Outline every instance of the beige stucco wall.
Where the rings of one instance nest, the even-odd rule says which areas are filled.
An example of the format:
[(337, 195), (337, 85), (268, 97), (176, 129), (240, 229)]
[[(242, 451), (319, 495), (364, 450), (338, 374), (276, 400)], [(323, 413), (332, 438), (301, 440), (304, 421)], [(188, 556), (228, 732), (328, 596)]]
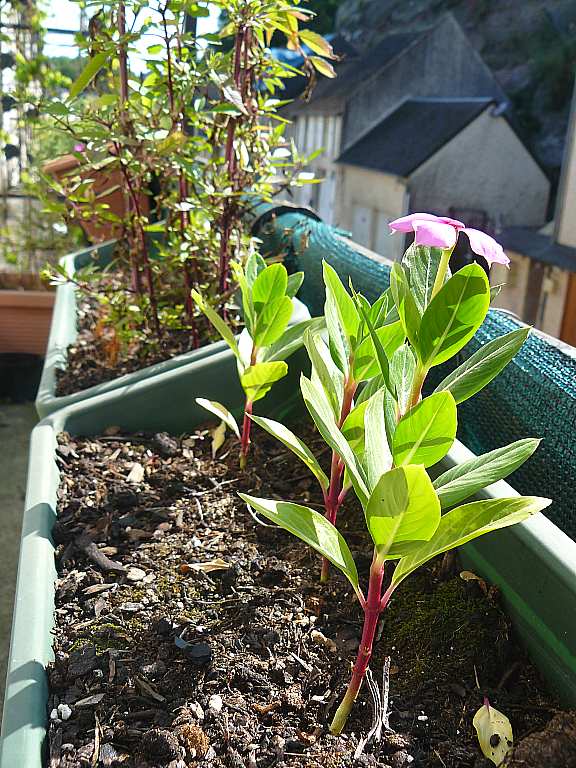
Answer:
[(530, 258), (512, 251), (507, 251), (510, 261), (510, 269), (498, 264), (493, 265), (490, 272), (490, 285), (504, 284), (504, 288), (493, 302), (493, 306), (509, 310), (516, 314), (520, 319), (524, 319), (524, 304), (527, 288), (530, 266)]
[(556, 238), (559, 243), (576, 248), (576, 87), (575, 87), (570, 118), (567, 131), (558, 199), (556, 210)]
[[(494, 301), (493, 306), (513, 311), (521, 320), (528, 321), (524, 313), (531, 263), (528, 257), (513, 251), (506, 251), (511, 261), (510, 270), (500, 265), (493, 264), (490, 275), (490, 281), (492, 285), (505, 283), (505, 287)], [(552, 336), (558, 337), (561, 329), (566, 295), (569, 277), (567, 272), (556, 267), (548, 267), (545, 273), (539, 298), (539, 307), (535, 324), (536, 327)]]
[(411, 209), (416, 210), (446, 211), (450, 206), (483, 210), (497, 224), (504, 226), (538, 226), (544, 224), (550, 188), (548, 179), (503, 117), (491, 117), (490, 107), (431, 158), (412, 174), (410, 181)]
[[(399, 259), (402, 254), (404, 238), (398, 235), (388, 235), (389, 230), (385, 222), (404, 215), (408, 209), (408, 195), (405, 181), (394, 176), (368, 170), (354, 166), (341, 164), (343, 174), (340, 191), (339, 219), (338, 223), (341, 228), (352, 232), (352, 239), (390, 259)], [(362, 232), (358, 228), (358, 217), (363, 213), (369, 220), (366, 227), (362, 227)]]

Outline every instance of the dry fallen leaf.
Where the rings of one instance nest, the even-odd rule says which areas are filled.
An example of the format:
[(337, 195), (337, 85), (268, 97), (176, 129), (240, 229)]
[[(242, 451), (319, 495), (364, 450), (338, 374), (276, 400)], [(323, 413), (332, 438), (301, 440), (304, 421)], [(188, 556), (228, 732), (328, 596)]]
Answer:
[(485, 757), (490, 760), (497, 766), (501, 765), (506, 755), (513, 745), (513, 735), (510, 721), (505, 715), (491, 706), (486, 697), (482, 706), (476, 713), (473, 719), (473, 724), (476, 730), (481, 749)]
[(144, 478), (145, 472), (144, 467), (138, 462), (134, 462), (129, 473), (127, 477), (127, 482), (137, 484), (141, 483)]
[(226, 429), (226, 425), (223, 420), (218, 427), (211, 431), (212, 441), (212, 458), (215, 458), (218, 450), (224, 444), (225, 440)]
[(194, 563), (190, 564), (186, 563), (182, 564), (179, 569), (181, 573), (185, 573), (192, 571), (208, 573), (220, 570), (226, 570), (229, 568), (229, 564), (221, 558), (214, 558), (216, 559), (202, 563)]
[(486, 581), (474, 573), (465, 569), (464, 571), (461, 571), (459, 575), (462, 580), (467, 582), (472, 581), (476, 581), (481, 589), (485, 594), (488, 592), (488, 587)]

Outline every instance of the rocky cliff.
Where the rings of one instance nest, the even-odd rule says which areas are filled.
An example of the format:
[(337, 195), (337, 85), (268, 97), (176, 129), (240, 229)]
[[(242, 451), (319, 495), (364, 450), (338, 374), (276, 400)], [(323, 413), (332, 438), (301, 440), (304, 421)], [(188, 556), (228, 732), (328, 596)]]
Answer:
[(576, 66), (576, 0), (344, 0), (337, 15), (337, 29), (359, 48), (368, 48), (388, 33), (418, 31), (431, 25), (447, 12), (451, 12), (462, 26), (471, 42), (494, 72), (511, 101), (522, 135), (553, 178), (557, 178), (561, 161)]

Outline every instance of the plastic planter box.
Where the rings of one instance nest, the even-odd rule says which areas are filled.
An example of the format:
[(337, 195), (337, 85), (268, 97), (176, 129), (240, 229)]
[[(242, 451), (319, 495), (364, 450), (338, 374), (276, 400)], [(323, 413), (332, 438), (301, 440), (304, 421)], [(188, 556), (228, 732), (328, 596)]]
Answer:
[[(192, 380), (181, 367), (58, 411), (38, 424), (32, 434), (28, 479), (0, 749), (0, 768), (43, 768), (47, 712), (47, 689), (45, 666), (51, 659), (55, 569), (51, 530), (54, 522), (59, 478), (56, 463), (56, 435), (64, 429), (72, 434), (97, 434), (113, 424), (127, 430), (168, 431), (179, 434), (206, 420), (207, 414), (193, 402), (197, 395), (221, 400), (241, 411), (242, 397), (231, 352), (223, 351), (198, 361)], [(500, 587), (511, 619), (549, 685), (559, 693), (565, 704), (576, 706), (576, 544), (542, 515), (529, 521), (488, 536), (461, 549), (463, 565)], [(300, 353), (293, 357), (289, 375), (260, 404), (259, 412), (281, 418), (302, 408), (297, 381), (305, 356)], [(446, 468), (471, 456), (467, 449), (457, 442), (443, 463)], [(483, 495), (489, 497), (516, 495), (514, 490), (504, 481), (492, 485)]]
[[(221, 352), (228, 348), (223, 341), (214, 342), (198, 349), (88, 388), (66, 396), (56, 396), (56, 371), (66, 366), (67, 347), (75, 341), (77, 334), (76, 320), (77, 314), (77, 290), (75, 284), (67, 283), (58, 287), (42, 376), (36, 398), (36, 409), (41, 419), (60, 409), (124, 387), (132, 386), (153, 377), (185, 366), (192, 375), (197, 364), (210, 356)], [(111, 240), (100, 245), (90, 247), (64, 257), (63, 262), (69, 274), (73, 275), (77, 270), (92, 262), (104, 266), (111, 260), (117, 241)], [(310, 316), (305, 306), (295, 299), (295, 309), (291, 322), (297, 322)]]

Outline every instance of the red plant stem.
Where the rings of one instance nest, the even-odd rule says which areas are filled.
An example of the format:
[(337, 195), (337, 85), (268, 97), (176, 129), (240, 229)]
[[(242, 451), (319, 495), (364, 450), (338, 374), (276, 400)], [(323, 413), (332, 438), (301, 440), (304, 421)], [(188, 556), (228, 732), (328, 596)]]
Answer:
[[(338, 454), (333, 450), (332, 455), (329, 488), (324, 495), (325, 517), (335, 526), (338, 511), (346, 496), (346, 491), (342, 487), (342, 481), (344, 473), (344, 466)], [(353, 400), (357, 387), (357, 383), (351, 376), (345, 381), (343, 399), (338, 427), (340, 428), (351, 411)], [(330, 563), (326, 558), (322, 558), (320, 581), (324, 583), (328, 580)], [(350, 371), (353, 365), (352, 357), (349, 362)]]
[[(228, 286), (229, 254), (229, 248), (235, 204), (229, 197), (224, 202), (221, 223), (221, 233), (219, 257), (219, 289), (221, 293), (225, 292)], [(230, 182), (233, 192), (237, 191), (237, 161), (233, 145), (238, 122), (238, 118), (229, 118), (225, 151), (225, 162)], [(233, 73), (235, 87), (243, 97), (244, 91), (245, 73), (243, 76), (241, 65), (242, 61), (243, 49), (246, 43), (246, 27), (241, 24), (238, 29), (235, 40)]]
[(136, 193), (129, 173), (124, 165), (120, 163), (121, 169), (130, 194), (130, 197), (136, 213), (136, 227), (139, 237), (141, 253), (151, 310), (153, 327), (158, 338), (162, 337), (162, 331), (159, 320), (158, 308), (154, 283), (152, 271), (150, 263), (146, 241), (146, 235), (142, 224), (140, 207), (138, 197)]
[(250, 439), (251, 423), (250, 415), (252, 414), (253, 402), (247, 399), (246, 400), (242, 429), (240, 459), (240, 469), (244, 469), (247, 463), (247, 459), (250, 447)]
[[(130, 250), (131, 276), (132, 288), (138, 295), (142, 295), (142, 284), (138, 257), (135, 242), (134, 226), (131, 215), (133, 208), (129, 191), (124, 187), (125, 208), (131, 221), (130, 226), (131, 234), (130, 239), (131, 245)], [(120, 43), (118, 51), (118, 55), (120, 90), (120, 120), (123, 131), (127, 130), (127, 116), (125, 106), (128, 99), (128, 57), (125, 43)], [(124, 38), (126, 31), (125, 2), (119, 2), (117, 16), (118, 33), (120, 38)], [(117, 156), (120, 156), (119, 147), (116, 143)]]
[[(247, 459), (250, 447), (250, 435), (252, 422), (250, 417), (252, 413), (253, 402), (246, 398), (241, 437), (240, 464), (240, 468), (244, 469), (247, 463)], [(257, 362), (258, 348), (253, 344), (251, 355), (250, 366), (254, 366)]]
[[(166, 51), (167, 73), (167, 86), (173, 131), (183, 128), (185, 117), (177, 108), (175, 96), (171, 47), (166, 18), (167, 4), (162, 11), (162, 19)], [(186, 316), (191, 329), (193, 349), (197, 349), (199, 345), (199, 338), (195, 320), (191, 291), (193, 287), (193, 283), (190, 264), (187, 259), (183, 266), (185, 289), (185, 299), (184, 304)], [(188, 186), (183, 170), (180, 170), (178, 179), (179, 201), (181, 208), (179, 216), (180, 220), (180, 232), (183, 241), (189, 224), (189, 216), (187, 211), (182, 210), (182, 205), (188, 196)], [(195, 269), (196, 282), (198, 282), (197, 270)]]
[(330, 729), (331, 733), (338, 734), (342, 731), (352, 707), (357, 697), (371, 658), (375, 636), (379, 618), (393, 592), (390, 588), (385, 594), (386, 601), (381, 596), (385, 565), (375, 551), (370, 573), (367, 598), (364, 607), (364, 622), (362, 636), (356, 660), (354, 665), (350, 682), (345, 695), (333, 719)]

